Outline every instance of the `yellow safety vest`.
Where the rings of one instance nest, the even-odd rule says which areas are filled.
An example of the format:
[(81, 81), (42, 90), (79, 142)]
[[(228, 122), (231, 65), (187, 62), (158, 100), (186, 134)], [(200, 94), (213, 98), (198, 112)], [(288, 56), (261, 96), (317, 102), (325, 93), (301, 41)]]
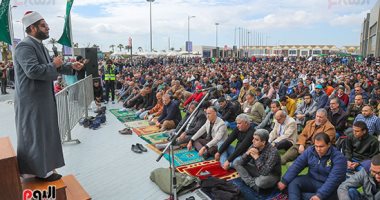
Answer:
[(107, 64), (104, 68), (105, 78), (104, 80), (106, 81), (111, 80), (109, 81), (114, 81), (116, 80), (115, 71), (116, 66), (114, 65), (113, 65), (109, 68)]

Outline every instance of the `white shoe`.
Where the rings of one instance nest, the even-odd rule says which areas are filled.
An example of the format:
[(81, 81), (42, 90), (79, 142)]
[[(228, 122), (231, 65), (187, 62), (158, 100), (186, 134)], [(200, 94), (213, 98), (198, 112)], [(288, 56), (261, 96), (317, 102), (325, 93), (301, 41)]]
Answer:
[(122, 108), (118, 110), (120, 111), (118, 112), (124, 112), (128, 110), (126, 108)]

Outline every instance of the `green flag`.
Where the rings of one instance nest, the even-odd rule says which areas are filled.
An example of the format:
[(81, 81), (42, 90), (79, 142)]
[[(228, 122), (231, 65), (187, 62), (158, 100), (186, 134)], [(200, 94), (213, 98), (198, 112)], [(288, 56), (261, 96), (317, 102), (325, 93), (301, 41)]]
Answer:
[(10, 32), (9, 21), (9, 6), (10, 0), (2, 0), (0, 6), (0, 40), (9, 44), (12, 44)]
[(73, 3), (73, 0), (67, 0), (66, 13), (65, 17), (65, 21), (63, 33), (59, 40), (57, 42), (60, 44), (70, 47), (72, 47), (71, 28), (71, 24), (70, 19), (71, 21), (70, 14)]

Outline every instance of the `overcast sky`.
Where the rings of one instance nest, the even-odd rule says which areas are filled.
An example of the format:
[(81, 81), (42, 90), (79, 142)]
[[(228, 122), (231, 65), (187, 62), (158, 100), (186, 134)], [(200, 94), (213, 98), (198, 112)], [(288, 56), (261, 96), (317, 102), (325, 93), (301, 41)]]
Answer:
[[(216, 22), (221, 23), (218, 27), (218, 46), (232, 46), (235, 42), (235, 28), (241, 27), (251, 31), (250, 45), (257, 43), (257, 39), (253, 39), (253, 33), (261, 32), (264, 36), (263, 44), (273, 45), (280, 44), (330, 44), (339, 46), (348, 45), (359, 45), (360, 32), (363, 19), (377, 1), (373, 0), (241, 0), (157, 0), (152, 4), (153, 24), (153, 48), (159, 50), (168, 49), (169, 37), (171, 46), (177, 49), (184, 46), (187, 36), (187, 28), (188, 16), (197, 16), (190, 20), (191, 39), (194, 45), (206, 45), (215, 46), (216, 40)], [(74, 42), (78, 42), (80, 47), (96, 44), (100, 46), (103, 51), (108, 51), (111, 44), (128, 44), (128, 37), (132, 36), (134, 48), (141, 47), (145, 50), (149, 50), (149, 3), (144, 0), (74, 0), (72, 12), (72, 21)], [(62, 33), (64, 20), (56, 16), (65, 16), (66, 2), (62, 0), (10, 0), (14, 4), (20, 5), (12, 11), (16, 38), (22, 37), (22, 26), (19, 21), (27, 10), (39, 11), (45, 18), (51, 29), (50, 37), (58, 39)], [(239, 46), (238, 36), (236, 36), (236, 42)]]

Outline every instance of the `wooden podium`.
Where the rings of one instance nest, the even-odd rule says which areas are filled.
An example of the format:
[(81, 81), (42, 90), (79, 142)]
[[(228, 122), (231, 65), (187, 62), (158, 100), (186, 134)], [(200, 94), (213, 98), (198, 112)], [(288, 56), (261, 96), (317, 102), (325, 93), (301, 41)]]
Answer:
[(1, 137), (0, 140), (0, 195), (0, 199), (14, 200), (18, 200), (22, 199), (22, 194), (20, 177), (18, 167), (16, 154), (14, 150), (10, 141), (9, 137)]
[(28, 189), (32, 191), (37, 190), (42, 191), (46, 191), (49, 186), (55, 186), (56, 191), (55, 192), (57, 200), (90, 200), (91, 198), (89, 195), (73, 175), (64, 176), (62, 179), (52, 182), (45, 182), (38, 180), (34, 178), (26, 179), (21, 183), (16, 154), (11, 144), (9, 137), (1, 137), (0, 140), (0, 200), (22, 200), (22, 191)]

